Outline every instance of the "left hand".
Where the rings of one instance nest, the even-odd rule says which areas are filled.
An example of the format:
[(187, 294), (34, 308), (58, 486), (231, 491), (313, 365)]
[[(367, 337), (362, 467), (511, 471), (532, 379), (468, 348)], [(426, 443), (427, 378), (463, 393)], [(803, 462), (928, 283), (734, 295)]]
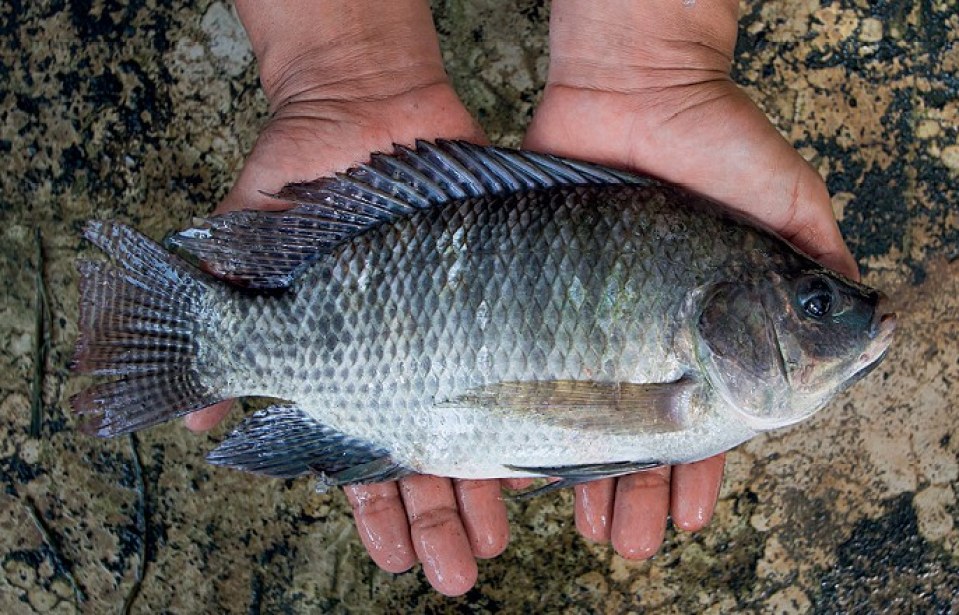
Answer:
[[(397, 0), (386, 3), (369, 0), (335, 3), (293, 0), (273, 4), (238, 0), (237, 9), (254, 46), (271, 114), (231, 191), (213, 213), (245, 209), (276, 209), (290, 206), (263, 196), (289, 183), (324, 176), (366, 160), (372, 151), (391, 151), (393, 143), (412, 145), (416, 139), (461, 139), (481, 143), (487, 138), (457, 97), (445, 75), (427, 0)], [(376, 564), (388, 572), (399, 573), (421, 562), (429, 584), (447, 596), (468, 592), (477, 580), (477, 558), (496, 557), (507, 545), (509, 530), (506, 510), (501, 497), (501, 480), (458, 480), (421, 475), (384, 483), (344, 487), (362, 542)], [(211, 428), (229, 411), (230, 403), (220, 403), (185, 417), (187, 427), (199, 431)]]
[[(766, 117), (729, 77), (736, 36), (737, 8), (735, 0), (686, 7), (672, 0), (651, 0), (641, 3), (613, 0), (585, 4), (569, 0), (553, 0), (550, 29), (551, 60), (546, 90), (524, 141), (527, 148), (636, 170), (669, 181), (710, 197), (759, 221), (821, 262), (855, 279), (858, 275), (854, 260), (843, 242), (833, 215), (827, 189), (821, 177), (779, 134)], [(593, 482), (576, 488), (576, 526), (585, 538), (600, 542), (611, 541), (617, 552), (628, 559), (645, 559), (655, 554), (663, 541), (669, 514), (677, 528), (693, 531), (704, 527), (712, 516), (721, 483), (724, 460), (723, 454), (696, 463), (656, 469), (620, 478)]]

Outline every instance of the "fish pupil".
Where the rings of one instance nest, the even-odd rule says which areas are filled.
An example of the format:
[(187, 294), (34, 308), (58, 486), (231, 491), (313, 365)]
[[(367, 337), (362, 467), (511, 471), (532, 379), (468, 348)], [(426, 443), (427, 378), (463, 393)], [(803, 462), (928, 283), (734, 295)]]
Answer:
[(820, 279), (809, 279), (800, 287), (799, 300), (803, 310), (808, 317), (819, 320), (826, 316), (831, 310), (833, 303), (832, 290), (826, 282)]

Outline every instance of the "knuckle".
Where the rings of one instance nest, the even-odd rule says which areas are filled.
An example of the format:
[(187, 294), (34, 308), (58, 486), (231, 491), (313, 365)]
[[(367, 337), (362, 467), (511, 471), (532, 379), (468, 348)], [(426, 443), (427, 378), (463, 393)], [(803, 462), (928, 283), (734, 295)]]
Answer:
[(477, 480), (456, 480), (454, 484), (457, 492), (462, 496), (471, 496), (493, 494), (499, 495), (499, 488), (495, 481)]
[(355, 515), (369, 515), (394, 509), (403, 505), (396, 493), (377, 489), (355, 488), (348, 489), (348, 499)]
[(620, 479), (619, 490), (621, 494), (628, 494), (653, 490), (657, 490), (668, 489), (670, 485), (670, 472), (668, 468), (665, 469), (658, 469), (642, 472)]
[(436, 528), (441, 528), (460, 523), (459, 511), (455, 507), (443, 506), (425, 510), (412, 516), (410, 520), (412, 528), (417, 531), (427, 531)]

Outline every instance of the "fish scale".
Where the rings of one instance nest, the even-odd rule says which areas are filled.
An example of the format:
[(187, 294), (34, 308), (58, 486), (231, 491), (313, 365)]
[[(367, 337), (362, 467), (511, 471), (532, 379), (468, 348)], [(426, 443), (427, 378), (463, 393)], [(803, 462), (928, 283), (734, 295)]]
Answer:
[(87, 264), (81, 268), (84, 301), (77, 366), (122, 378), (98, 385), (73, 399), (78, 412), (92, 416), (85, 429), (105, 437), (140, 429), (229, 397), (264, 396), (282, 400), (246, 419), (208, 458), (213, 463), (273, 476), (315, 475), (322, 486), (386, 480), (417, 471), (464, 478), (555, 475), (560, 486), (670, 463), (694, 461), (727, 449), (766, 429), (797, 422), (823, 406), (830, 397), (874, 366), (890, 341), (895, 318), (881, 309), (881, 294), (827, 271), (772, 234), (744, 222), (713, 203), (672, 186), (587, 163), (533, 153), (440, 141), (371, 157), (370, 163), (334, 177), (285, 187), (277, 196), (295, 205), (288, 212), (231, 212), (169, 237), (168, 244), (200, 270), (120, 224), (91, 222), (85, 235), (116, 260), (116, 266)]
[[(500, 457), (515, 451), (514, 427), (496, 416), (451, 408), (434, 411), (434, 403), (450, 400), (463, 391), (495, 382), (533, 380), (672, 381), (692, 366), (692, 358), (676, 353), (672, 339), (682, 322), (679, 316), (687, 290), (709, 282), (710, 272), (722, 269), (707, 250), (687, 252), (685, 266), (673, 272), (675, 292), (642, 292), (647, 288), (668, 288), (652, 263), (665, 245), (635, 221), (667, 211), (676, 218), (675, 203), (652, 200), (636, 189), (614, 186), (555, 189), (498, 201), (476, 199), (459, 208), (429, 210), (362, 235), (302, 276), (287, 297), (255, 299), (251, 308), (225, 316), (223, 329), (242, 319), (234, 337), (257, 340), (253, 353), (273, 356), (271, 364), (233, 366), (243, 387), (228, 395), (262, 395), (294, 400), (326, 425), (391, 449), (398, 461), (415, 469), (475, 461), (463, 454)], [(613, 304), (618, 309), (653, 315), (644, 321), (616, 320), (600, 325), (611, 308), (603, 305), (609, 285), (618, 288), (626, 278), (639, 286), (627, 305)], [(554, 441), (544, 440), (526, 456), (512, 455), (515, 463), (570, 461), (569, 434), (557, 433)], [(742, 229), (687, 211), (686, 232), (723, 236), (727, 242), (741, 242)], [(467, 228), (460, 247), (439, 251), (436, 242), (469, 218), (488, 217), (487, 226)], [(449, 440), (445, 450), (398, 446), (396, 442), (415, 442), (424, 431)], [(572, 250), (556, 249), (565, 240), (560, 229), (573, 229)], [(290, 335), (298, 340), (293, 352), (276, 352)], [(451, 285), (449, 272), (459, 266), (470, 272)], [(583, 213), (612, 209), (619, 214), (611, 220)], [(489, 306), (488, 325), (479, 326), (480, 304)], [(571, 254), (594, 254), (604, 257), (571, 262)], [(581, 301), (572, 300), (572, 287), (581, 286)], [(368, 385), (374, 381), (382, 394), (371, 394)], [(293, 366), (293, 377), (275, 378)], [(563, 358), (550, 369), (549, 355)], [(313, 361), (304, 349), (319, 349)], [(610, 242), (624, 247), (610, 254)], [(322, 323), (312, 313), (328, 314)], [(336, 365), (331, 378), (325, 366)]]

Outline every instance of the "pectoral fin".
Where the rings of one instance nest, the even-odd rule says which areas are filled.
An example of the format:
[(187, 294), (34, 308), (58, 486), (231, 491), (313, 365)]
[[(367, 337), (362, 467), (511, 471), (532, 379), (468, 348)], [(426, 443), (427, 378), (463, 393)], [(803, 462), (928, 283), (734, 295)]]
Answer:
[(440, 407), (479, 407), (491, 412), (536, 420), (554, 426), (613, 434), (674, 432), (686, 428), (696, 420), (693, 399), (700, 389), (699, 382), (685, 377), (670, 383), (639, 384), (626, 382), (616, 383), (570, 380), (500, 382), (472, 389), (448, 402), (442, 403)]

